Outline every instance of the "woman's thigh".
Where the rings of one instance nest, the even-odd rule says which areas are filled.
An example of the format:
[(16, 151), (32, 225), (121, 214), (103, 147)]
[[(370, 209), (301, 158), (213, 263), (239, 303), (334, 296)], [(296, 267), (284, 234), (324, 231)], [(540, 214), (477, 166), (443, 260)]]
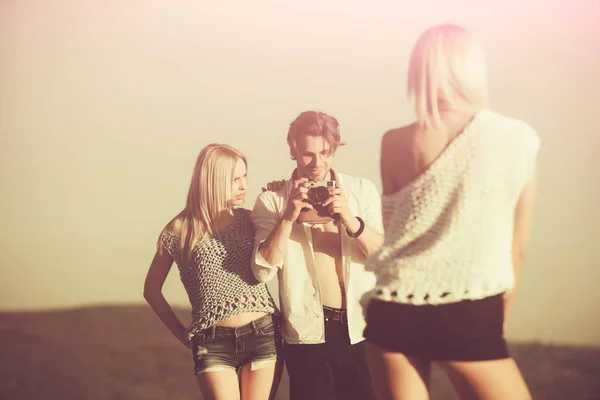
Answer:
[(484, 361), (452, 361), (438, 362), (438, 365), (446, 371), (452, 383), (460, 397), (464, 400), (470, 399), (485, 400), (530, 400), (531, 396), (524, 380), (516, 364), (512, 358)]
[(224, 367), (217, 371), (202, 372), (197, 375), (197, 379), (203, 400), (240, 400), (240, 394), (238, 378), (235, 368), (228, 367)]
[(428, 390), (430, 370), (429, 362), (409, 357), (401, 353), (388, 351), (367, 341), (366, 355), (371, 377), (374, 393), (379, 400), (420, 400), (429, 398)]
[(270, 315), (255, 320), (251, 325), (253, 325), (252, 331), (240, 338), (243, 344), (244, 349), (240, 355), (242, 360), (242, 364), (240, 372), (242, 400), (265, 400), (269, 399), (270, 393), (275, 392), (280, 380), (283, 366), (281, 361), (281, 341), (278, 326)]
[(240, 396), (236, 364), (237, 364), (234, 344), (234, 340), (230, 335), (224, 334), (217, 334), (209, 328), (203, 332), (198, 333), (192, 340), (192, 351), (196, 376), (203, 400), (239, 400)]
[(283, 362), (280, 360), (266, 360), (257, 362), (246, 364), (241, 368), (240, 374), (241, 400), (265, 400), (274, 398), (283, 372)]

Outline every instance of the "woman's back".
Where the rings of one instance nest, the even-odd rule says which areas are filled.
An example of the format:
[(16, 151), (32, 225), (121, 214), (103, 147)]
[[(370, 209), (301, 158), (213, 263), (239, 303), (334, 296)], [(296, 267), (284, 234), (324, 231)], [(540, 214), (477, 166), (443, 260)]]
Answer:
[(382, 181), (384, 194), (392, 194), (408, 184), (420, 175), (435, 161), (451, 142), (457, 136), (463, 131), (465, 127), (473, 118), (473, 114), (447, 113), (443, 117), (443, 129), (425, 129), (415, 123), (387, 132), (383, 139), (382, 145), (381, 166)]
[(522, 189), (531, 177), (539, 142), (536, 134), (527, 124), (484, 109), (478, 112), (472, 120), (468, 117), (458, 117), (450, 122), (449, 135), (442, 132), (422, 132), (415, 124), (387, 134), (382, 146), (383, 213), (386, 235), (384, 245), (369, 261), (368, 266), (379, 276), (375, 296), (383, 300), (420, 304), (448, 303), (467, 299), (478, 299), (510, 290), (514, 282), (511, 254), (513, 219), (515, 206)]

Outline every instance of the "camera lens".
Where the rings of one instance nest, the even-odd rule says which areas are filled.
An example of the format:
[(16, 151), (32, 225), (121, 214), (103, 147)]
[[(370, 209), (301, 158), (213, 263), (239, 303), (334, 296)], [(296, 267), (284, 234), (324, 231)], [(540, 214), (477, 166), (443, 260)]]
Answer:
[(318, 187), (312, 188), (309, 192), (309, 197), (312, 203), (321, 203), (325, 201), (329, 196), (329, 189), (328, 191), (327, 187), (324, 187), (320, 186), (322, 187)]

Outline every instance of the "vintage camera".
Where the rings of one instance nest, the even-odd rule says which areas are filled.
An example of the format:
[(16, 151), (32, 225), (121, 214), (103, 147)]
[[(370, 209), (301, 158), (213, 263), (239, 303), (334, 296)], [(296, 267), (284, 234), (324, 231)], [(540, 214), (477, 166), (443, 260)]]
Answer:
[(305, 201), (311, 204), (314, 209), (303, 208), (298, 218), (298, 222), (305, 222), (314, 224), (323, 223), (328, 223), (333, 220), (337, 220), (338, 215), (330, 215), (327, 207), (320, 205), (330, 197), (330, 192), (328, 191), (332, 188), (337, 188), (337, 182), (332, 180), (328, 181), (308, 181), (301, 184), (301, 186), (308, 189), (308, 199)]
[(308, 189), (308, 197), (311, 204), (319, 204), (323, 202), (328, 199), (330, 195), (329, 188), (336, 188), (336, 181), (309, 181), (308, 182), (304, 182), (301, 186)]

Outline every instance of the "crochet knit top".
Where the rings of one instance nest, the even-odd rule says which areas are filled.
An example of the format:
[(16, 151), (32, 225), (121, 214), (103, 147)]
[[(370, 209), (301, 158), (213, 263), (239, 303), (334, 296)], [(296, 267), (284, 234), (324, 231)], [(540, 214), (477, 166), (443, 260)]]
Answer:
[(259, 283), (253, 276), (250, 265), (254, 242), (254, 230), (250, 217), (250, 211), (245, 209), (235, 209), (233, 219), (229, 226), (196, 244), (192, 253), (193, 262), (189, 265), (183, 263), (180, 247), (180, 238), (165, 231), (161, 236), (161, 243), (173, 258), (178, 266), (181, 280), (188, 295), (192, 308), (192, 321), (187, 334), (190, 339), (200, 330), (207, 328), (228, 317), (245, 312), (263, 312), (272, 313), (276, 312), (276, 307), (265, 283)]
[(517, 202), (526, 183), (531, 179), (540, 142), (536, 132), (526, 123), (500, 115), (489, 110), (481, 110), (433, 163), (419, 176), (396, 193), (382, 196), (385, 239), (380, 249), (367, 259), (365, 267), (376, 274), (376, 287), (362, 300), (376, 299), (417, 305), (450, 303), (468, 299), (475, 300), (510, 291), (514, 285), (512, 250), (514, 215)]

